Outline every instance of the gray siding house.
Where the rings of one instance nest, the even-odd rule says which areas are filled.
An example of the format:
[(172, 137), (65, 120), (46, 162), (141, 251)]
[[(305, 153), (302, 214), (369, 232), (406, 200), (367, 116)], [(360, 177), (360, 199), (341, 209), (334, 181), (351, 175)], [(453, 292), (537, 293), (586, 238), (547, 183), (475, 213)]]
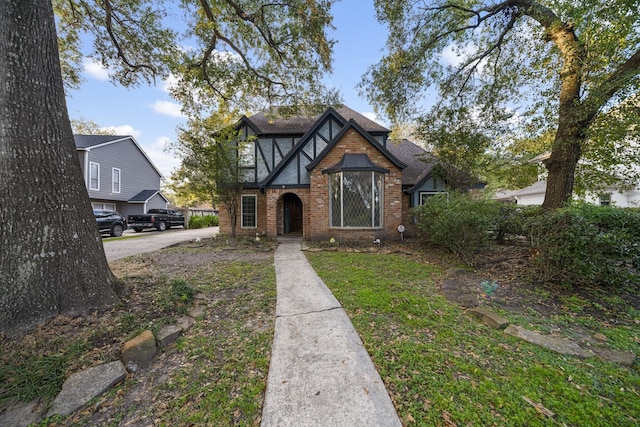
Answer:
[(76, 149), (89, 197), (94, 209), (110, 209), (117, 210), (125, 216), (133, 214), (146, 213), (149, 208), (166, 208), (169, 202), (164, 195), (160, 192), (161, 174), (132, 136), (96, 135), (74, 135)]

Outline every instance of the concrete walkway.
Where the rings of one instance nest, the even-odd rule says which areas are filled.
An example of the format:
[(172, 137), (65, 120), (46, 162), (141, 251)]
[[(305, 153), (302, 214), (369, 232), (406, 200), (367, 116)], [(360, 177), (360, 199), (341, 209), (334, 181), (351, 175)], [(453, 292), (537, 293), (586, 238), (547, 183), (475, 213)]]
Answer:
[(275, 253), (275, 266), (277, 285), (277, 300), (275, 332), (262, 420), (262, 427), (307, 426), (402, 426), (384, 385), (358, 335), (342, 307), (309, 264), (301, 250), (301, 240), (283, 239)]

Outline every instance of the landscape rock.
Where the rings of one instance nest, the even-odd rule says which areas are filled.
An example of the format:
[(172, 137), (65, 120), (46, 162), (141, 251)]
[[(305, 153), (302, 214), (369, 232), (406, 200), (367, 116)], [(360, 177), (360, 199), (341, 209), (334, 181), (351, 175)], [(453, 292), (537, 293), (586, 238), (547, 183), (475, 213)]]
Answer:
[(602, 348), (594, 347), (590, 349), (601, 359), (610, 362), (618, 364), (623, 366), (630, 367), (634, 364), (636, 360), (636, 356), (634, 353), (626, 351), (620, 351)]
[(556, 352), (561, 354), (580, 357), (583, 358), (589, 358), (594, 356), (594, 353), (590, 351), (582, 349), (578, 344), (573, 341), (566, 339), (547, 336), (541, 334), (515, 325), (509, 325), (504, 332), (509, 335), (522, 339), (526, 341)]
[(472, 308), (467, 311), (468, 313), (481, 320), (487, 325), (492, 328), (497, 329), (505, 329), (509, 325), (509, 321), (502, 317), (494, 313), (492, 313), (482, 308)]
[(199, 292), (194, 296), (194, 300), (197, 305), (206, 303), (207, 299), (207, 295), (201, 292)]
[(126, 370), (130, 373), (136, 373), (140, 368), (140, 363), (133, 361), (128, 361), (125, 366)]
[(142, 365), (149, 361), (156, 353), (156, 341), (153, 334), (149, 329), (131, 340), (127, 341), (124, 345), (122, 353), (122, 360), (124, 364), (126, 364), (131, 361), (137, 362)]
[(600, 333), (597, 333), (593, 335), (593, 338), (599, 341), (603, 342), (607, 342), (608, 340), (608, 339), (604, 334)]
[(28, 402), (20, 402), (3, 410), (0, 407), (0, 426), (26, 427), (32, 424), (38, 423), (42, 418), (39, 398)]
[(70, 414), (84, 406), (91, 400), (107, 391), (126, 377), (127, 373), (123, 365), (119, 360), (84, 370), (70, 376), (64, 383), (61, 391), (53, 402), (47, 417), (59, 414), (65, 416)]
[(178, 325), (165, 325), (159, 332), (156, 338), (160, 347), (163, 347), (171, 343), (177, 339), (180, 335), (183, 329)]
[(203, 309), (199, 307), (193, 307), (188, 313), (190, 317), (194, 318), (203, 317), (204, 315), (205, 314)]
[(176, 324), (183, 330), (181, 331), (186, 331), (192, 327), (196, 320), (189, 316), (183, 316), (178, 319)]

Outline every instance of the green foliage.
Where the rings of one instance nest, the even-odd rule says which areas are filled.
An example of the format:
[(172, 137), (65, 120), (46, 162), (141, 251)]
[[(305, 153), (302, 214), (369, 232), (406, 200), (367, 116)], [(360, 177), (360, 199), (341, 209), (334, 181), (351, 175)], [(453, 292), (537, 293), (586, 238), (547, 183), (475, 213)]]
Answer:
[(573, 286), (590, 285), (603, 285), (615, 287), (640, 285), (640, 213), (636, 210), (611, 207), (602, 207), (581, 203), (554, 211), (548, 211), (522, 219), (522, 232), (528, 239), (533, 255), (533, 270), (535, 278), (546, 281), (554, 281)]
[(454, 194), (430, 198), (424, 205), (414, 210), (420, 235), (427, 243), (449, 249), (469, 265), (473, 265), (475, 253), (493, 238), (500, 243), (525, 239), (532, 254), (530, 273), (533, 280), (561, 283), (573, 286), (604, 286), (619, 287), (640, 285), (640, 211), (636, 209), (624, 209), (608, 206), (602, 207), (584, 203), (578, 203), (558, 210), (546, 211), (537, 206), (520, 206), (483, 200), (473, 200), (465, 195)]
[(29, 354), (22, 354), (12, 360), (8, 360), (3, 357), (3, 362), (0, 366), (0, 405), (10, 402), (20, 401), (27, 402), (35, 398), (41, 398), (45, 400), (52, 400), (58, 393), (65, 379), (68, 368), (75, 363), (76, 359), (92, 347), (86, 342), (75, 341), (71, 343), (54, 342), (50, 345), (58, 351), (33, 352)]
[(439, 195), (429, 198), (425, 204), (412, 211), (417, 218), (417, 226), (421, 237), (425, 242), (448, 249), (457, 255), (468, 264), (473, 265), (474, 253), (489, 241), (489, 232), (495, 224), (500, 205), (496, 202), (485, 200), (473, 200), (469, 195), (456, 193), (445, 195)]
[(419, 119), (417, 132), (423, 140), (430, 141), (433, 153), (438, 159), (439, 163), (434, 173), (445, 182), (450, 189), (461, 190), (475, 183), (473, 177), (484, 177), (487, 167), (491, 162), (488, 153), (493, 146), (493, 139), (481, 132), (471, 119), (471, 112), (467, 109), (463, 107), (456, 110), (441, 111), (440, 115)]
[[(206, 2), (133, 0), (94, 2), (79, 0), (54, 0), (53, 4), (57, 19), (62, 66), (67, 84), (74, 88), (80, 81), (80, 64), (87, 47), (81, 45), (85, 33), (93, 43), (88, 55), (109, 69), (111, 77), (123, 85), (136, 85), (142, 82), (154, 83), (158, 77), (164, 78), (171, 74), (178, 77), (171, 94), (182, 101), (185, 111), (197, 114), (201, 111), (220, 108), (221, 103), (242, 105), (243, 110), (254, 107), (258, 98), (279, 104), (296, 105), (326, 92), (317, 73), (331, 71), (331, 58), (334, 41), (327, 38), (326, 29), (331, 28), (332, 18), (330, 11), (333, 0), (308, 1), (294, 0), (277, 3), (261, 0), (246, 2), (215, 0)], [(172, 17), (182, 17), (187, 26), (171, 22)]]
[[(629, 170), (638, 178), (634, 168), (612, 167), (637, 162), (639, 147), (632, 145), (640, 123), (638, 112), (638, 94), (640, 90), (640, 14), (640, 0), (616, 0), (604, 8), (600, 0), (546, 2), (537, 0), (492, 1), (436, 0), (427, 3), (390, 0), (376, 0), (377, 19), (389, 28), (385, 54), (378, 64), (371, 66), (359, 86), (377, 111), (385, 114), (393, 123), (414, 120), (419, 117), (436, 122), (456, 110), (473, 112), (464, 123), (495, 140), (502, 136), (503, 150), (514, 141), (524, 138), (532, 140), (550, 133), (554, 136), (549, 146), (554, 162), (567, 166), (548, 177), (555, 185), (549, 185), (544, 207), (556, 208), (570, 199), (576, 166), (581, 156), (589, 161), (581, 169), (580, 185), (591, 188), (602, 180), (589, 179), (588, 175), (607, 178), (606, 182), (629, 182)], [(454, 127), (447, 137), (464, 151), (469, 141)], [(430, 111), (425, 111), (424, 100), (436, 98)], [(494, 130), (499, 123), (503, 128), (502, 134)]]
[(238, 141), (239, 137), (232, 123), (233, 115), (219, 112), (206, 119), (191, 117), (186, 127), (179, 130), (178, 141), (172, 148), (182, 159), (181, 167), (171, 175), (173, 183), (170, 187), (175, 194), (182, 199), (189, 199), (195, 201), (209, 201), (213, 206), (222, 205), (227, 209), (234, 234), (239, 195), (242, 189), (243, 173), (241, 162), (241, 150), (250, 142)]
[(196, 293), (196, 289), (187, 283), (184, 279), (178, 278), (174, 278), (169, 282), (169, 286), (161, 288), (158, 297), (158, 304), (162, 310), (170, 310), (179, 313), (185, 314), (187, 310), (193, 302)]
[(57, 19), (59, 42), (65, 80), (66, 84), (79, 82), (78, 68), (83, 56), (83, 50), (81, 44), (83, 34), (88, 34), (93, 43), (91, 56), (104, 66), (109, 67), (112, 78), (125, 86), (137, 85), (141, 82), (153, 83), (157, 77), (165, 77), (169, 75), (168, 59), (177, 55), (178, 49), (178, 32), (165, 26), (164, 21), (170, 12), (162, 3), (142, 0), (108, 1), (98, 3), (75, 0), (54, 0), (53, 4)]
[(198, 216), (194, 215), (189, 218), (188, 228), (191, 229), (206, 228), (204, 227), (219, 226), (219, 217), (215, 215), (210, 215)]

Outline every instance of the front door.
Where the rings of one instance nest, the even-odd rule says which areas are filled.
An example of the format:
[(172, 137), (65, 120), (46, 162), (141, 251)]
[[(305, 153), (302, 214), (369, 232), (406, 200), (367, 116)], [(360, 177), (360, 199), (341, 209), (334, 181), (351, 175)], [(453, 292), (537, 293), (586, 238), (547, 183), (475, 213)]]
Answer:
[(303, 228), (303, 212), (301, 200), (294, 194), (289, 193), (284, 195), (283, 203), (284, 211), (284, 234), (302, 234)]

